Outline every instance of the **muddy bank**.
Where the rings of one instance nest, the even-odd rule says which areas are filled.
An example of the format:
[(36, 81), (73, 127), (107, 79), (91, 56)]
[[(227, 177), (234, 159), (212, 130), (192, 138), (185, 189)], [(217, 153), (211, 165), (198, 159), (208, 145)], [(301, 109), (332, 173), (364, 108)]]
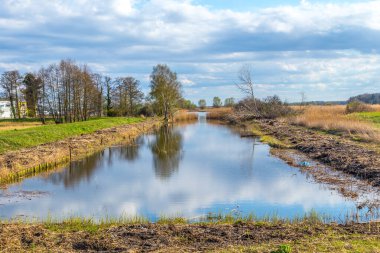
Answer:
[(373, 150), (364, 148), (362, 145), (346, 138), (322, 133), (302, 127), (291, 125), (284, 121), (276, 120), (261, 120), (256, 122), (265, 134), (271, 135), (289, 145), (295, 149), (305, 154), (310, 158), (327, 165), (337, 170), (354, 176), (360, 179), (365, 180), (374, 186), (380, 186), (380, 154)]
[(0, 155), (0, 185), (9, 182), (13, 182), (34, 174), (51, 169), (63, 164), (80, 159), (92, 153), (103, 149), (114, 144), (122, 142), (124, 144), (133, 142), (136, 137), (145, 132), (148, 132), (157, 127), (161, 124), (159, 120), (150, 119), (143, 122), (99, 130), (93, 133), (77, 136), (60, 141), (41, 145), (34, 147), (10, 152)]
[(329, 233), (330, 234), (342, 236), (348, 240), (354, 235), (360, 235), (369, 237), (373, 240), (380, 240), (379, 225), (375, 223), (370, 225), (364, 224), (339, 225), (335, 224), (311, 224), (307, 223), (289, 224), (283, 223), (273, 224), (257, 222), (258, 223), (237, 223), (229, 225), (207, 224), (180, 225), (170, 224), (161, 225), (157, 224), (125, 225), (104, 227), (96, 230), (79, 231), (67, 225), (50, 225), (0, 224), (0, 252), (28, 252), (32, 249), (36, 252), (161, 252), (202, 252), (225, 249), (232, 246), (247, 246), (271, 243), (277, 245), (313, 237), (317, 240), (319, 236)]

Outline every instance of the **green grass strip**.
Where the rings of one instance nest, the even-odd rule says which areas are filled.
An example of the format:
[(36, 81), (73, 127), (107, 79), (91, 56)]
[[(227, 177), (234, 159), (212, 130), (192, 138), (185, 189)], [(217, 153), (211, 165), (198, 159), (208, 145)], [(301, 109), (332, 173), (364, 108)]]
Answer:
[(75, 136), (92, 133), (98, 130), (109, 128), (117, 126), (141, 122), (143, 118), (131, 118), (120, 117), (116, 118), (103, 118), (93, 119), (88, 121), (54, 125), (47, 125), (41, 126), (18, 130), (9, 130), (0, 132), (0, 155), (8, 151), (16, 150), (24, 148), (33, 147), (39, 145), (58, 141)]

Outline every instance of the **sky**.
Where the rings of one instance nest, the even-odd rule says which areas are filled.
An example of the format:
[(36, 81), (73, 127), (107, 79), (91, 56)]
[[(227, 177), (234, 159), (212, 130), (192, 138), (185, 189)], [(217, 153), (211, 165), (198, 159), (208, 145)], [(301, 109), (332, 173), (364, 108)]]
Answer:
[(177, 73), (183, 87), (183, 96), (195, 102), (203, 98), (210, 104), (214, 95), (223, 98), (232, 97), (239, 99), (244, 96), (236, 87), (239, 69), (246, 64), (250, 64), (255, 85), (256, 96), (261, 98), (276, 94), (288, 102), (299, 102), (303, 91), (307, 100), (344, 100), (358, 94), (380, 92), (380, 0), (365, 1), (347, 0), (265, 0), (65, 0), (0, 0), (0, 72), (17, 69), (23, 73), (33, 71), (63, 59), (72, 59), (81, 64), (87, 64), (93, 71), (113, 77), (122, 76), (132, 76), (140, 80), (144, 91), (149, 91), (149, 75), (156, 64), (166, 64)]

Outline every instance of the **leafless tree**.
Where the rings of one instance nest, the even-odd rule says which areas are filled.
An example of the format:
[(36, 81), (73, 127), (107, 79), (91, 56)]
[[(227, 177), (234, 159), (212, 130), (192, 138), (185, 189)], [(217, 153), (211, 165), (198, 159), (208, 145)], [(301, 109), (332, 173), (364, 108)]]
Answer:
[(7, 71), (2, 74), (0, 81), (0, 85), (3, 89), (7, 98), (9, 99), (11, 107), (12, 116), (15, 118), (21, 118), (20, 106), (19, 99), (19, 88), (21, 80), (21, 76), (17, 70), (12, 70), (14, 71)]
[(252, 66), (248, 64), (244, 64), (239, 71), (238, 76), (239, 82), (235, 84), (238, 88), (240, 90), (248, 97), (250, 98), (254, 98), (254, 83), (252, 75)]

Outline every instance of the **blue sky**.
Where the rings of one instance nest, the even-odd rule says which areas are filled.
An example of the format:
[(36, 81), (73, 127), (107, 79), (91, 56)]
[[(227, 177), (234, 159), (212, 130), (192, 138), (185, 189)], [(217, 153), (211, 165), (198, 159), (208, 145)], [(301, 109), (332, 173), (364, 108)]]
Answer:
[(22, 72), (31, 71), (66, 58), (74, 59), (79, 63), (86, 63), (94, 71), (115, 77), (130, 75), (141, 80), (144, 90), (148, 92), (150, 71), (158, 63), (166, 63), (177, 73), (183, 84), (184, 96), (194, 101), (205, 98), (210, 104), (213, 96), (242, 98), (242, 94), (236, 89), (237, 73), (243, 64), (252, 65), (257, 97), (263, 97), (275, 94), (290, 102), (300, 101), (300, 92), (305, 92), (307, 100), (344, 100), (355, 94), (379, 92), (380, 66), (380, 0), (369, 1), (341, 0), (298, 1), (226, 0), (77, 0), (0, 0), (0, 71), (18, 69)]

